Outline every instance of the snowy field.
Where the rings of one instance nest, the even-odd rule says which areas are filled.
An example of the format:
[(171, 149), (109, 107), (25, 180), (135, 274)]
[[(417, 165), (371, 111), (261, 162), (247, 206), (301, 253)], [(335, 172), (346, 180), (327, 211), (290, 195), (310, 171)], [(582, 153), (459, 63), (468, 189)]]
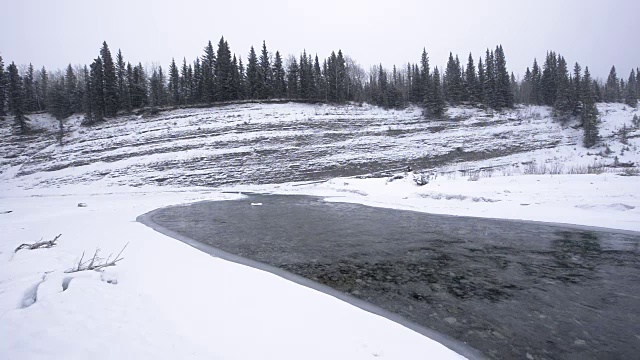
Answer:
[[(496, 115), (464, 108), (449, 110), (450, 121), (424, 121), (418, 109), (387, 111), (365, 105), (340, 107), (293, 104), (270, 105), (256, 104), (206, 109), (187, 109), (164, 112), (155, 117), (122, 117), (92, 128), (78, 127), (80, 117), (69, 120), (63, 148), (59, 146), (54, 134), (57, 123), (46, 115), (33, 116), (32, 124), (41, 131), (22, 140), (4, 123), (0, 129), (0, 229), (0, 358), (14, 359), (159, 358), (269, 359), (459, 358), (457, 354), (411, 330), (320, 293), (263, 272), (213, 258), (135, 222), (136, 216), (159, 207), (202, 200), (235, 199), (240, 191), (324, 195), (329, 200), (446, 214), (543, 221), (640, 231), (640, 177), (635, 176), (640, 159), (640, 130), (631, 129), (623, 140), (620, 131), (638, 112), (621, 105), (600, 105), (602, 146), (588, 150), (581, 147), (581, 129), (553, 120), (547, 107), (524, 107)], [(116, 254), (128, 243), (121, 262), (103, 272), (64, 273), (81, 258), (100, 248), (102, 255)], [(19, 244), (51, 239), (62, 233), (56, 248), (13, 251)], [(423, 174), (430, 182), (418, 187), (413, 180)], [(400, 171), (410, 164), (416, 173)], [(359, 176), (375, 172), (385, 177)]]

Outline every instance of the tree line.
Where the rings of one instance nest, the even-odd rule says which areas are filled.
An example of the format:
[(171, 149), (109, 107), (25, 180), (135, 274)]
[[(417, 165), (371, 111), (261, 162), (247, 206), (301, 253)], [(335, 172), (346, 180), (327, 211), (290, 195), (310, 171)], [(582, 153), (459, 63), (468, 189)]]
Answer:
[(548, 52), (541, 67), (534, 58), (532, 67), (526, 69), (523, 79), (519, 80), (508, 71), (505, 53), (501, 45), (487, 51), (476, 62), (470, 53), (464, 66), (458, 56), (450, 53), (445, 69), (431, 68), (427, 51), (423, 49), (420, 61), (390, 70), (375, 65), (367, 72), (340, 50), (322, 59), (305, 51), (298, 56), (283, 58), (279, 51), (270, 52), (264, 40), (258, 52), (252, 46), (245, 61), (232, 52), (227, 41), (222, 37), (215, 48), (209, 40), (201, 56), (192, 61), (172, 59), (166, 71), (159, 64), (148, 67), (127, 62), (119, 49), (114, 59), (106, 42), (102, 44), (98, 56), (87, 66), (69, 66), (63, 71), (35, 70), (32, 64), (20, 71), (13, 62), (5, 69), (0, 55), (0, 117), (11, 112), (23, 133), (29, 130), (24, 114), (36, 111), (46, 111), (61, 120), (75, 113), (84, 113), (86, 125), (101, 121), (121, 113), (129, 113), (137, 109), (195, 105), (242, 100), (288, 99), (334, 103), (343, 103), (349, 101), (366, 102), (388, 108), (398, 108), (413, 104), (422, 106), (429, 117), (438, 118), (443, 116), (447, 106), (468, 105), (499, 110), (519, 104), (549, 105), (553, 107), (557, 116), (575, 116), (580, 118), (585, 131), (585, 146), (593, 146), (597, 140), (597, 102), (623, 102), (633, 107), (637, 107), (640, 79), (640, 69), (632, 70), (627, 81), (619, 79), (614, 66), (604, 84), (591, 78), (588, 68), (575, 63), (571, 73), (564, 57), (552, 51)]

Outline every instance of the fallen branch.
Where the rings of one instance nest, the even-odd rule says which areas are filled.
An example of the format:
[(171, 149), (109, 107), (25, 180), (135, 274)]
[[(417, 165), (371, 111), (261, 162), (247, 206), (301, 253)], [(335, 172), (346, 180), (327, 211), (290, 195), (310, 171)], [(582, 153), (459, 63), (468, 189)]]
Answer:
[(101, 249), (97, 248), (92, 258), (87, 260), (83, 262), (84, 257), (85, 253), (83, 253), (80, 259), (76, 265), (70, 269), (64, 272), (67, 273), (71, 273), (84, 271), (91, 270), (98, 271), (106, 267), (115, 266), (117, 262), (118, 262), (124, 259), (120, 257), (128, 244), (128, 242), (113, 260), (111, 260), (112, 254), (110, 254), (106, 259), (100, 258), (98, 255), (100, 250)]
[(41, 248), (50, 248), (56, 245), (56, 242), (61, 235), (61, 234), (57, 235), (53, 240), (45, 241), (41, 241), (31, 244), (22, 244), (15, 249), (14, 253), (16, 253), (20, 250), (25, 249), (33, 250)]

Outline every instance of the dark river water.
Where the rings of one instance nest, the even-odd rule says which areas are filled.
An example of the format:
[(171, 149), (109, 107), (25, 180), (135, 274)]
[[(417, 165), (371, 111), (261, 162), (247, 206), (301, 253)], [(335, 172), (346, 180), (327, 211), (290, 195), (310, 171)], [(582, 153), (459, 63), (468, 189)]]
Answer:
[(490, 359), (640, 359), (640, 235), (636, 233), (555, 225), (540, 223), (447, 216), (385, 209), (352, 204), (328, 203), (314, 197), (299, 196), (252, 195), (247, 199), (233, 201), (205, 202), (156, 210), (147, 218), (153, 223), (201, 243), (301, 276), (377, 306), (410, 321), (468, 344)]

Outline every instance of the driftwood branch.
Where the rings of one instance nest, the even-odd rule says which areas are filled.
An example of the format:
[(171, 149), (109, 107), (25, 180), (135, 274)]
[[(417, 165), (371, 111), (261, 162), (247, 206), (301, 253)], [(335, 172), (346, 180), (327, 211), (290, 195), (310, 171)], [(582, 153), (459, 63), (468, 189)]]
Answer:
[(25, 249), (33, 250), (41, 248), (50, 248), (56, 245), (56, 241), (58, 240), (61, 235), (62, 234), (58, 234), (53, 240), (46, 241), (42, 241), (42, 239), (38, 242), (31, 244), (22, 244), (15, 249), (14, 253), (16, 253), (20, 250)]
[(85, 253), (83, 253), (80, 259), (76, 265), (70, 269), (64, 272), (66, 273), (71, 273), (84, 271), (91, 270), (97, 271), (110, 266), (115, 266), (117, 262), (118, 262), (124, 259), (121, 256), (128, 244), (127, 243), (112, 261), (112, 253), (106, 259), (99, 257), (100, 250), (98, 247), (91, 258), (85, 261), (83, 261)]

